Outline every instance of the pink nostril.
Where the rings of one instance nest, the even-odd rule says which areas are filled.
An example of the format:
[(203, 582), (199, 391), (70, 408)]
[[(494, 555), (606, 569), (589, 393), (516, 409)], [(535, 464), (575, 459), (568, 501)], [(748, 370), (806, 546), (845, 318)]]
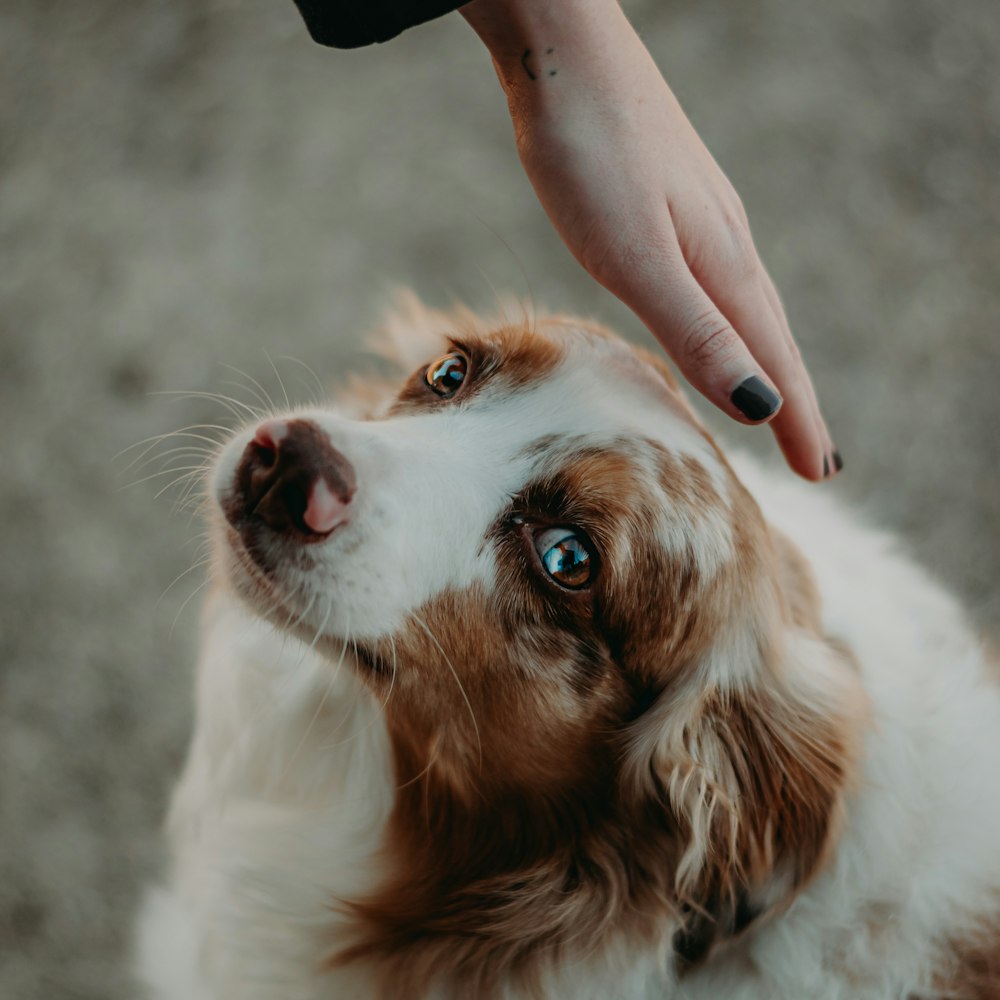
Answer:
[(276, 452), (279, 444), (288, 434), (288, 426), (285, 421), (277, 420), (271, 420), (260, 425), (255, 432), (253, 443), (266, 450)]
[(346, 513), (349, 503), (342, 500), (333, 493), (325, 480), (321, 477), (313, 482), (308, 495), (306, 508), (302, 515), (304, 524), (316, 534), (325, 535), (346, 520)]
[(278, 460), (279, 444), (288, 436), (288, 426), (284, 421), (272, 420), (262, 424), (256, 429), (255, 434), (251, 442), (251, 447), (263, 467), (268, 468), (274, 467)]

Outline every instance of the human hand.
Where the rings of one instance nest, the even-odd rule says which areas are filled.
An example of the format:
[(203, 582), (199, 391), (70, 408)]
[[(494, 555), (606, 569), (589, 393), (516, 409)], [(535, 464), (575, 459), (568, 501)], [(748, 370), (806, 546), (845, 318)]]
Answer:
[(633, 310), (665, 348), (691, 383), (724, 412), (748, 424), (769, 421), (789, 465), (806, 479), (819, 480), (839, 471), (843, 463), (831, 440), (776, 291), (756, 253), (740, 198), (707, 150), (615, 0), (475, 0), (460, 10), (488, 47), (508, 99), (520, 158), (543, 206), (565, 243), (588, 272)]

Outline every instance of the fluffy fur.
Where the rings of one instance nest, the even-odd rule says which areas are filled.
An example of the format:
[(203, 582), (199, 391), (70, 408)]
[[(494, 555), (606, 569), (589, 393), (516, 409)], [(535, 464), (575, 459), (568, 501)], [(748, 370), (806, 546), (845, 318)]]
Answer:
[[(490, 325), (465, 312), (435, 313), (408, 299), (382, 333), (388, 356), (416, 372), (401, 383), (356, 381), (335, 407), (289, 413), (346, 457), (356, 477), (344, 523), (322, 538), (263, 521), (243, 489), (257, 428), (240, 430), (216, 457), (208, 488), (216, 544), (213, 593), (205, 610), (195, 733), (168, 822), (173, 861), (167, 887), (152, 893), (140, 930), (141, 975), (158, 1000), (319, 1000), (323, 998), (494, 998), (816, 1000), (1000, 997), (1000, 684), (954, 601), (880, 535), (860, 525), (821, 489), (725, 456), (700, 425), (665, 367), (595, 326), (565, 317)], [(551, 525), (575, 528), (590, 548), (591, 584), (567, 591), (544, 570), (533, 541)], [(468, 360), (468, 377), (451, 399), (435, 395), (424, 376), (431, 360), (453, 350)]]

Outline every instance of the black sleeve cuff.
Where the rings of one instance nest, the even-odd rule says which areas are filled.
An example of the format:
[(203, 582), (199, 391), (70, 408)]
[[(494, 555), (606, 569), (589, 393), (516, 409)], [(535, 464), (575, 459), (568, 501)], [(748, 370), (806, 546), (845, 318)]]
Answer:
[(349, 2), (342, 0), (295, 0), (311, 37), (320, 44), (340, 48), (353, 48), (389, 40), (408, 28), (428, 21), (454, 10), (468, 0), (356, 0)]

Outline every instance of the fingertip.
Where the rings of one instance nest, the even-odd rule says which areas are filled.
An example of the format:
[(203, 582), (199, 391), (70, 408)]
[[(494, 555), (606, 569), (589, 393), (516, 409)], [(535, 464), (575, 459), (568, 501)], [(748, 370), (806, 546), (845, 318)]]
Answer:
[(796, 474), (810, 482), (819, 483), (829, 478), (828, 463), (828, 458), (823, 452), (814, 452), (806, 456), (793, 456), (785, 451), (785, 458), (789, 465)]
[(829, 451), (825, 451), (823, 457), (822, 468), (823, 474), (822, 478), (826, 480), (835, 478), (842, 470), (844, 466), (843, 458), (838, 448), (831, 444)]
[(801, 420), (796, 421), (793, 410), (787, 409), (771, 425), (775, 437), (789, 467), (799, 476), (811, 482), (821, 482), (830, 477), (833, 461), (829, 447), (824, 439), (817, 431), (811, 420), (804, 424)]

